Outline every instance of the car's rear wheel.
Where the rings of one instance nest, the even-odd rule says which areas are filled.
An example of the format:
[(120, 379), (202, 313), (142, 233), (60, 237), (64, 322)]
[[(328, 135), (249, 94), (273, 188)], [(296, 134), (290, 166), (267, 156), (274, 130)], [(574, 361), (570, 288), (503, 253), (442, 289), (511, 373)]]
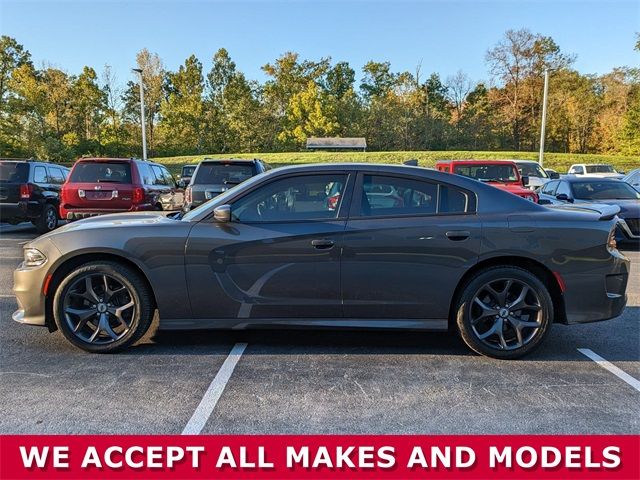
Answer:
[(95, 353), (105, 353), (114, 352), (127, 348), (141, 338), (148, 329), (153, 318), (154, 308), (153, 298), (147, 282), (135, 270), (115, 262), (96, 262), (83, 265), (70, 273), (60, 284), (54, 296), (54, 315), (56, 324), (68, 341), (81, 349)]
[(55, 229), (58, 225), (58, 217), (56, 209), (53, 205), (49, 204), (45, 204), (43, 208), (42, 214), (33, 222), (36, 228), (39, 233), (46, 233)]
[(456, 313), (457, 326), (463, 340), (472, 350), (483, 355), (503, 359), (515, 359), (527, 354), (539, 346), (546, 335), (553, 320), (553, 303), (548, 290), (538, 277), (526, 270), (516, 267), (492, 267), (480, 272), (467, 283), (458, 299)]

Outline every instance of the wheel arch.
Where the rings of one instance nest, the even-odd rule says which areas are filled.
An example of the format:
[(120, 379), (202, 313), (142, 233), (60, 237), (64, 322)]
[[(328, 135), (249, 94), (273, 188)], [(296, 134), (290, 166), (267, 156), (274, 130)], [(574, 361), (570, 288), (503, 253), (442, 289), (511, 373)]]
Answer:
[(47, 327), (51, 333), (57, 329), (53, 315), (53, 298), (57, 288), (68, 273), (79, 266), (89, 262), (106, 261), (114, 262), (128, 267), (139, 273), (142, 279), (147, 283), (154, 303), (153, 308), (157, 308), (157, 300), (155, 296), (155, 292), (149, 279), (142, 268), (136, 263), (127, 257), (111, 252), (84, 252), (65, 259), (56, 266), (51, 276), (45, 297), (45, 321)]
[(554, 313), (554, 323), (566, 323), (566, 313), (562, 288), (556, 275), (547, 267), (543, 264), (531, 258), (522, 256), (510, 256), (497, 256), (481, 260), (466, 272), (458, 283), (451, 300), (449, 315), (449, 328), (451, 329), (455, 326), (456, 310), (458, 299), (465, 287), (474, 276), (481, 271), (488, 268), (501, 266), (508, 267), (514, 266), (525, 269), (533, 274), (541, 280), (548, 288), (553, 301)]

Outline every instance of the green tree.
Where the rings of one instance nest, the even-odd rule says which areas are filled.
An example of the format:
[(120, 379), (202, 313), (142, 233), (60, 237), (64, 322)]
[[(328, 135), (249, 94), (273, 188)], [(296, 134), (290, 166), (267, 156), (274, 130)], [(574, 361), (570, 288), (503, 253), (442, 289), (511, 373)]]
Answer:
[(14, 71), (23, 65), (27, 64), (31, 65), (31, 59), (30, 52), (26, 49), (14, 39), (3, 34), (0, 38), (0, 112), (4, 109), (9, 82)]

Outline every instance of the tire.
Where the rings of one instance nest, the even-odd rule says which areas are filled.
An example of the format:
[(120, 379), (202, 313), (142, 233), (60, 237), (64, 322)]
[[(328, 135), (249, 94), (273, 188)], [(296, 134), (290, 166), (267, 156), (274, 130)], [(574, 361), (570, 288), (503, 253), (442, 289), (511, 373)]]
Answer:
[(58, 226), (58, 215), (56, 209), (53, 205), (49, 204), (45, 204), (41, 214), (38, 218), (33, 221), (33, 223), (39, 233), (43, 234), (53, 230)]
[(526, 355), (538, 347), (546, 336), (553, 321), (553, 302), (548, 290), (539, 278), (527, 270), (517, 267), (490, 267), (479, 272), (464, 287), (456, 303), (456, 322), (459, 333), (468, 347), (479, 354), (500, 359), (515, 359)]
[(53, 308), (56, 325), (70, 343), (90, 353), (112, 353), (123, 350), (137, 342), (146, 332), (151, 324), (155, 308), (152, 292), (145, 279), (135, 270), (116, 262), (102, 261), (88, 263), (80, 266), (68, 274), (56, 289), (53, 301)]

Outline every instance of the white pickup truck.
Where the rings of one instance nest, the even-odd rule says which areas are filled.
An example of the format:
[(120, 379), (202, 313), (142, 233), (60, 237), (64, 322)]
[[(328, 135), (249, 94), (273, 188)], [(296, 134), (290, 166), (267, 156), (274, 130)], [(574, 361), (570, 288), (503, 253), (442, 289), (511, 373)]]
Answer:
[(616, 171), (611, 165), (605, 164), (573, 164), (568, 171), (568, 175), (575, 175), (591, 177), (607, 177), (620, 179), (624, 177), (624, 174)]

